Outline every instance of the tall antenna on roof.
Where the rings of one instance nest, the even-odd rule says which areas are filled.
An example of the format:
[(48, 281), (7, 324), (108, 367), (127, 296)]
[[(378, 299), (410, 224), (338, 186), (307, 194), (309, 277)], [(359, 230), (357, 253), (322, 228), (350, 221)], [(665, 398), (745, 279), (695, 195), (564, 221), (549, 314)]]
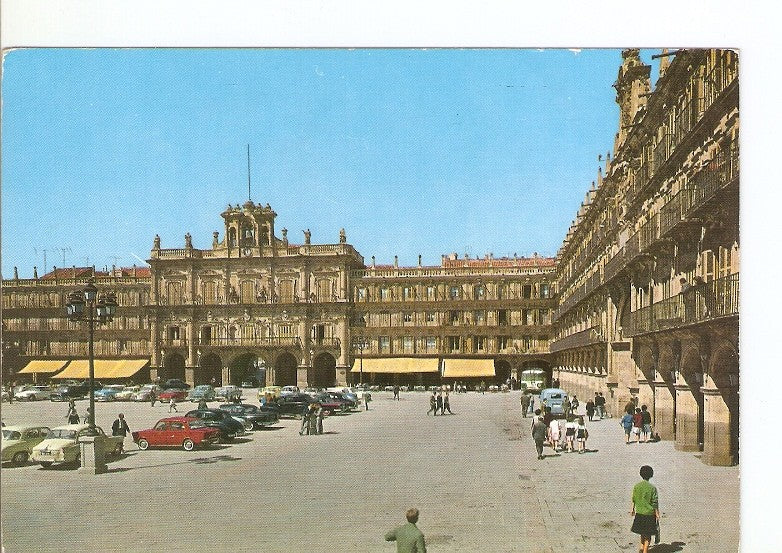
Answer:
[(247, 148), (247, 162), (248, 184), (248, 201), (251, 201), (251, 184), (250, 161), (250, 147), (248, 143)]

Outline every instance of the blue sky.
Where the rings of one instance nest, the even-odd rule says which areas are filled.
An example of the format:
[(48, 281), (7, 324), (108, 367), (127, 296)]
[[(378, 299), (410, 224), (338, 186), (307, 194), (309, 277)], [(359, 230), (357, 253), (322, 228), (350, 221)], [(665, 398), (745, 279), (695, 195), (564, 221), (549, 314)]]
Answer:
[[(611, 150), (619, 116), (612, 86), (622, 59), (619, 50), (449, 49), (29, 49), (12, 51), (4, 56), (2, 140), (2, 275), (7, 279), (18, 265), (21, 278), (31, 276), (34, 264), (43, 275), (45, 249), (48, 266), (129, 266), (148, 257), (154, 235), (160, 234), (163, 248), (182, 247), (188, 231), (196, 248), (210, 248), (213, 230), (223, 231), (220, 213), (227, 204), (247, 201), (246, 145), (250, 143), (253, 201), (271, 204), (277, 213), (277, 235), (286, 226), (291, 243), (302, 242), (302, 229), (311, 229), (313, 243), (335, 243), (341, 227), (368, 263), (373, 254), (379, 263), (415, 264), (420, 253), (425, 264), (439, 264), (441, 254), (554, 255), (598, 168), (597, 156)], [(654, 51), (641, 51), (647, 63)]]

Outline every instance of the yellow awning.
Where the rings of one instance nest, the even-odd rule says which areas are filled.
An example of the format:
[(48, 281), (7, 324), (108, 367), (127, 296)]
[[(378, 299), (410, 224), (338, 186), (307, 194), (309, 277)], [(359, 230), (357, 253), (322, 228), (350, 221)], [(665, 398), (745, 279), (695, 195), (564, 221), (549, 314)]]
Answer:
[(495, 377), (494, 361), (490, 359), (449, 359), (447, 358), (443, 360), (444, 364), (443, 377), (450, 378), (483, 377)]
[[(363, 372), (368, 373), (406, 373), (404, 374), (423, 372), (439, 372), (439, 358), (431, 358), (397, 357), (395, 358), (377, 358), (363, 359)], [(362, 361), (359, 359), (354, 360), (351, 372), (358, 373), (362, 371)]]
[(16, 374), (27, 373), (25, 374), (36, 373), (54, 373), (61, 370), (68, 362), (68, 360), (32, 360), (21, 370)]
[[(84, 379), (89, 378), (89, 365), (88, 360), (81, 359), (71, 361), (65, 369), (51, 378), (55, 379)], [(116, 364), (122, 362), (117, 360), (110, 360), (96, 359), (94, 362), (95, 374), (95, 378), (111, 378), (105, 374), (110, 374)]]
[[(119, 360), (114, 367), (110, 374), (106, 374), (100, 377), (106, 379), (127, 378), (133, 376), (149, 363), (149, 359), (133, 359), (131, 360)], [(97, 375), (97, 366), (96, 368), (96, 377)]]

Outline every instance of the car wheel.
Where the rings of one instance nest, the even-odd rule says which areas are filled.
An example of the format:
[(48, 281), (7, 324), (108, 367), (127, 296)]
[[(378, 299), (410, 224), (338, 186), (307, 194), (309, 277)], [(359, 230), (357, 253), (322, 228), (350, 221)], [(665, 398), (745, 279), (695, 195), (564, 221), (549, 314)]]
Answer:
[(12, 458), (12, 463), (17, 466), (23, 465), (27, 463), (28, 457), (28, 453), (24, 451), (21, 451), (14, 454)]
[(249, 431), (253, 430), (254, 425), (253, 424), (251, 421), (245, 420), (243, 422), (243, 426), (245, 431)]
[(53, 463), (50, 461), (43, 461), (38, 464), (40, 464), (42, 468), (47, 469), (52, 466)]
[(190, 438), (186, 438), (183, 442), (182, 445), (183, 449), (187, 451), (191, 451), (193, 450), (195, 446), (194, 442)]
[(28, 399), (31, 401), (35, 401), (37, 399), (35, 395), (30, 395)]
[(138, 444), (139, 449), (143, 450), (147, 450), (149, 447), (149, 442), (145, 439), (141, 438), (143, 439), (139, 439)]

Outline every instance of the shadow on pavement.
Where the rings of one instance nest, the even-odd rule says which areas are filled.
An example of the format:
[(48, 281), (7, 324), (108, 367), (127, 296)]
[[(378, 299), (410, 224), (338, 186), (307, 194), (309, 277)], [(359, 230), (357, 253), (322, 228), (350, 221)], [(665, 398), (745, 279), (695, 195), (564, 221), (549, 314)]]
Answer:
[(683, 542), (673, 542), (670, 544), (661, 543), (659, 544), (650, 546), (648, 551), (655, 553), (673, 553), (683, 551), (683, 546), (687, 545)]
[(237, 461), (243, 458), (226, 455), (219, 455), (212, 457), (201, 457), (173, 463), (163, 463), (152, 465), (148, 465), (133, 467), (112, 468), (108, 470), (108, 473), (113, 473), (126, 472), (132, 470), (148, 468), (156, 468), (169, 466), (184, 465), (192, 463), (197, 464), (212, 464), (224, 461)]

